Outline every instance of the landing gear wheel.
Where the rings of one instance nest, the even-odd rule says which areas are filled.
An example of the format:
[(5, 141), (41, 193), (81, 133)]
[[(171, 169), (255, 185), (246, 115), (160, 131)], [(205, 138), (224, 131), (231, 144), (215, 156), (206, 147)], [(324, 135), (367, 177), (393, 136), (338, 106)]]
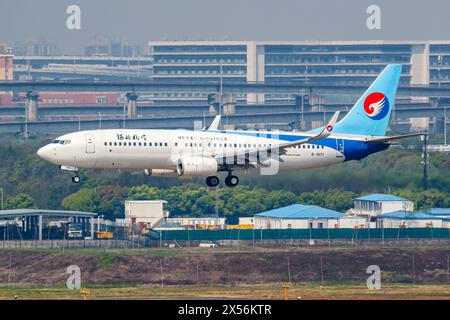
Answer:
[(238, 177), (233, 175), (230, 175), (225, 178), (225, 184), (230, 187), (234, 187), (234, 186), (238, 185), (239, 181)]
[(72, 177), (72, 181), (75, 183), (79, 183), (81, 179), (80, 178), (77, 174), (76, 176), (74, 176)]
[(206, 182), (207, 186), (212, 187), (216, 187), (219, 183), (220, 181), (218, 177), (216, 176), (209, 176), (206, 178)]

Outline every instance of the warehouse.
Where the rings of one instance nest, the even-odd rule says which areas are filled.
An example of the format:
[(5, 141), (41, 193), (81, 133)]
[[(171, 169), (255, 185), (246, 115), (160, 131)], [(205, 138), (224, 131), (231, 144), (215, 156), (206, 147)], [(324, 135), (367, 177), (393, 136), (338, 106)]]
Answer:
[(360, 216), (365, 216), (370, 218), (374, 218), (382, 214), (395, 211), (403, 211), (412, 212), (414, 209), (414, 203), (407, 199), (393, 195), (389, 194), (370, 194), (370, 195), (359, 197), (354, 199), (354, 207), (349, 213)]
[(425, 209), (417, 211), (419, 212), (431, 215), (436, 217), (445, 218), (450, 218), (450, 208), (428, 208), (430, 209)]
[(319, 229), (324, 228), (339, 228), (339, 218), (345, 217), (346, 215), (335, 211), (311, 205), (294, 204), (289, 206), (255, 214), (255, 229), (300, 229), (315, 228)]
[(382, 214), (378, 217), (377, 222), (379, 228), (442, 228), (442, 218), (420, 212), (400, 211), (401, 210)]

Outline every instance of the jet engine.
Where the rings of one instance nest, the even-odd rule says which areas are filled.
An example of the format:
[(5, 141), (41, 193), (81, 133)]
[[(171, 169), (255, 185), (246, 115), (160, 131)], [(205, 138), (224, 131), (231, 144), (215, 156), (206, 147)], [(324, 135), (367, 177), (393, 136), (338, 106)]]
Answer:
[(216, 174), (218, 171), (218, 165), (217, 160), (213, 158), (201, 157), (182, 157), (177, 162), (177, 171), (178, 175), (183, 176), (207, 176)]

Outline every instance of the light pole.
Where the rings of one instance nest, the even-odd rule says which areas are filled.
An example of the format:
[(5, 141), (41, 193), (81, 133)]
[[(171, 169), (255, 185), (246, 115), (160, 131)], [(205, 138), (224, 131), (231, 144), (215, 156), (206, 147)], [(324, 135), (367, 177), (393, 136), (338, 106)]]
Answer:
[(100, 230), (100, 217), (101, 217), (103, 221), (104, 215), (98, 215), (97, 220), (97, 229), (98, 233)]
[(5, 209), (4, 208), (4, 192), (3, 188), (0, 188), (0, 200), (1, 210)]

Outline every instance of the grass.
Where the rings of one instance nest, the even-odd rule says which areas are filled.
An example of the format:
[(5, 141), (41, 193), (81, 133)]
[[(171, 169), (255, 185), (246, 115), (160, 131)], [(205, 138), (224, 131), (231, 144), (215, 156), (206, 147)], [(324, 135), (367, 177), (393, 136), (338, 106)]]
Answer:
[(364, 251), (371, 254), (371, 251), (378, 251), (373, 254), (380, 255), (380, 249), (391, 250), (397, 250), (404, 254), (423, 252), (430, 250), (450, 250), (450, 244), (445, 243), (433, 244), (421, 244), (412, 246), (409, 244), (399, 244), (393, 245), (376, 243), (371, 245), (363, 245), (359, 246), (351, 245), (316, 246), (293, 246), (273, 247), (250, 246), (230, 247), (204, 248), (194, 247), (172, 248), (115, 248), (79, 248), (53, 249), (44, 249), (38, 248), (34, 249), (4, 249), (18, 252), (45, 253), (58, 253), (79, 255), (98, 256), (102, 257), (106, 253), (112, 254), (118, 256), (150, 256), (155, 257), (186, 256), (195, 253), (233, 253), (238, 252), (242, 253), (249, 252), (347, 252)]
[[(264, 285), (227, 286), (160, 286), (156, 287), (100, 286), (86, 286), (90, 288), (89, 299), (158, 299), (193, 298), (237, 298), (246, 299), (250, 298), (257, 299), (284, 299), (282, 284), (266, 284)], [(421, 299), (450, 299), (450, 285), (419, 285), (391, 284), (384, 286), (379, 290), (368, 290), (364, 285), (353, 283), (341, 284), (326, 284), (321, 288), (319, 283), (309, 283), (307, 284), (294, 284), (289, 290), (289, 299), (300, 299), (304, 300), (317, 299)], [(0, 287), (0, 299), (82, 299), (82, 296), (78, 290), (70, 290), (63, 287), (13, 286)]]

